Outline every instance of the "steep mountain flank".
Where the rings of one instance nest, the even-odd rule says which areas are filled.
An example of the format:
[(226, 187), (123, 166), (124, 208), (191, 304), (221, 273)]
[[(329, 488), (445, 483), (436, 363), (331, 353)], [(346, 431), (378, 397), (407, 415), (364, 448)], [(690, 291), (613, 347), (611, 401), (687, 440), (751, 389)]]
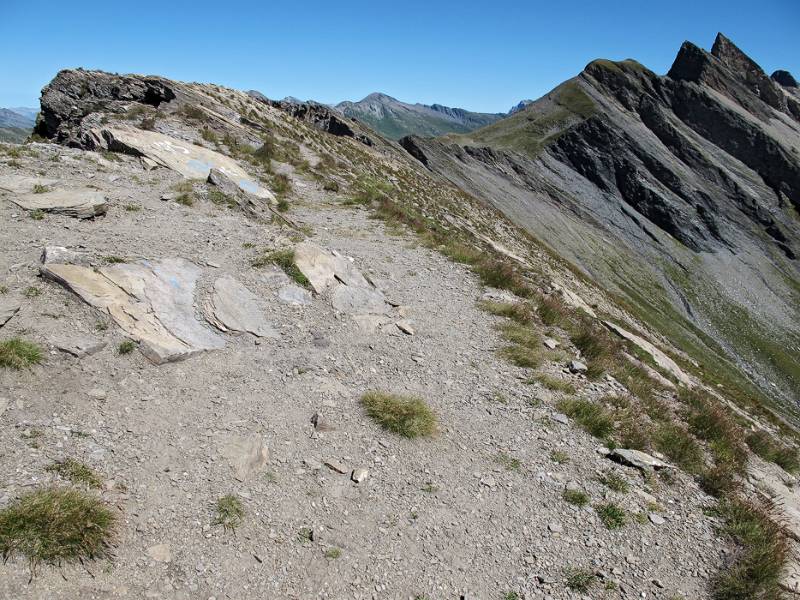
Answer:
[[(593, 61), (582, 73), (509, 118), (466, 135), (449, 135), (439, 140), (405, 138), (399, 142), (430, 169), (495, 206), (603, 285), (617, 291), (638, 314), (670, 337), (681, 341), (712, 371), (725, 367), (715, 362), (722, 353), (742, 367), (768, 398), (780, 399), (794, 410), (800, 397), (800, 181), (800, 107), (792, 88), (779, 85), (720, 33), (710, 53), (686, 41), (667, 76), (658, 76), (635, 61)], [(792, 84), (785, 75), (776, 79)]]
[(382, 93), (374, 93), (357, 102), (344, 101), (336, 105), (336, 109), (345, 115), (362, 121), (389, 139), (397, 139), (410, 134), (429, 136), (436, 136), (452, 132), (467, 132), (484, 126), (503, 118), (505, 114), (477, 113), (458, 108), (452, 108), (440, 105), (407, 104)]
[(21, 108), (0, 108), (0, 141), (11, 142), (20, 142), (29, 136), (33, 128), (35, 119), (36, 111), (31, 109)]

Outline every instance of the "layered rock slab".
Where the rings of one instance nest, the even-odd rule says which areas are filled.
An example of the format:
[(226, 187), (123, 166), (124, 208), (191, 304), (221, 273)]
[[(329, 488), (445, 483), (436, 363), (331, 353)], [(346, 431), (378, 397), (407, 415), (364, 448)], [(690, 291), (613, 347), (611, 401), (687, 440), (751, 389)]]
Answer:
[[(66, 215), (78, 218), (92, 218), (106, 213), (108, 203), (104, 194), (96, 190), (84, 187), (48, 189), (60, 183), (55, 179), (46, 179), (13, 175), (6, 175), (0, 178), (0, 191), (7, 193), (11, 201), (22, 209), (30, 211), (38, 210)], [(36, 189), (45, 191), (36, 193)]]
[(259, 305), (258, 298), (243, 285), (231, 277), (225, 276), (219, 278), (214, 282), (211, 300), (207, 311), (209, 320), (223, 331), (247, 332), (259, 337), (277, 338), (277, 332), (266, 319)]
[(40, 266), (42, 274), (60, 283), (78, 295), (89, 304), (109, 314), (119, 326), (140, 343), (141, 352), (155, 364), (180, 360), (202, 351), (222, 348), (225, 341), (195, 317), (194, 292), (201, 269), (186, 260), (170, 258), (154, 262), (144, 262), (132, 264), (117, 264), (95, 269), (79, 265), (50, 263)]

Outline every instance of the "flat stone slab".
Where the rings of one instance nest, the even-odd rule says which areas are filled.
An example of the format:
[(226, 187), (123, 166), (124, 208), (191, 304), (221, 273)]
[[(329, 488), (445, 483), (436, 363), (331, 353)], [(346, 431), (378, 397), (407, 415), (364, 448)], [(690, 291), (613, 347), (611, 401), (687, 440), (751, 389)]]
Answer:
[(108, 143), (110, 149), (125, 151), (143, 156), (162, 166), (172, 169), (189, 179), (207, 179), (212, 169), (216, 169), (232, 180), (241, 190), (267, 200), (275, 200), (272, 192), (260, 185), (256, 179), (252, 177), (233, 159), (215, 151), (156, 132), (136, 129), (110, 128), (102, 130), (101, 135)]
[(333, 292), (331, 300), (332, 306), (336, 309), (342, 312), (355, 315), (384, 314), (388, 308), (383, 294), (379, 290), (368, 287), (357, 287), (346, 285), (337, 285)]
[(106, 346), (106, 342), (89, 336), (79, 335), (74, 337), (64, 336), (57, 337), (50, 341), (55, 348), (78, 358), (82, 358), (97, 353)]
[(17, 300), (13, 298), (4, 298), (0, 297), (0, 327), (4, 326), (19, 310), (22, 304)]
[(294, 260), (296, 265), (309, 281), (315, 292), (322, 293), (339, 282), (343, 283), (347, 286), (369, 288), (370, 284), (347, 258), (310, 242), (304, 242), (297, 245), (294, 250)]
[(230, 439), (221, 449), (221, 453), (229, 462), (234, 471), (235, 478), (240, 481), (244, 481), (252, 475), (262, 470), (266, 465), (269, 459), (268, 449), (261, 435), (253, 435), (248, 437), (238, 437)]
[(667, 355), (653, 344), (639, 336), (626, 330), (612, 322), (608, 321), (603, 321), (604, 325), (619, 336), (631, 342), (649, 354), (657, 365), (675, 377), (682, 383), (690, 387), (694, 385), (692, 379)]
[(217, 279), (214, 283), (209, 311), (209, 320), (223, 331), (248, 332), (259, 337), (278, 337), (277, 333), (265, 317), (259, 305), (258, 298), (243, 285), (231, 277), (225, 276)]
[(59, 180), (50, 178), (31, 177), (27, 176), (12, 174), (0, 176), (0, 191), (16, 194), (25, 194), (32, 193), (37, 184), (48, 188), (60, 182)]
[(282, 287), (278, 290), (277, 296), (280, 301), (287, 304), (297, 306), (304, 306), (312, 303), (312, 297), (309, 291), (297, 285), (289, 284)]
[(105, 194), (88, 188), (75, 188), (73, 189), (58, 189), (41, 193), (33, 193), (11, 196), (11, 201), (27, 211), (40, 210), (46, 212), (56, 213), (83, 219), (95, 217), (106, 213), (108, 204)]
[(156, 364), (180, 360), (202, 351), (223, 348), (224, 340), (195, 317), (194, 292), (200, 269), (195, 265), (182, 259), (163, 259), (159, 261), (108, 265), (97, 270), (79, 265), (49, 263), (40, 267), (42, 274), (60, 283), (78, 295), (89, 304), (109, 314), (126, 333), (139, 342), (142, 353)]
[(638, 468), (644, 470), (668, 468), (670, 465), (650, 455), (638, 450), (630, 449), (615, 449), (608, 454), (612, 459), (623, 464)]

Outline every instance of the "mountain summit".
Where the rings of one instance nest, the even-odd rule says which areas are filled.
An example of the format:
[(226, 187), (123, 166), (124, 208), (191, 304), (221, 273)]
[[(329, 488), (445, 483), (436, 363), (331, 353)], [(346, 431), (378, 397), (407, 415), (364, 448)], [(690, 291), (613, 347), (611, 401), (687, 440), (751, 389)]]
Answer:
[(478, 113), (459, 108), (453, 108), (437, 104), (430, 105), (405, 103), (385, 94), (376, 92), (370, 94), (360, 101), (356, 102), (344, 101), (334, 106), (346, 116), (358, 119), (390, 139), (398, 139), (406, 135), (436, 136), (448, 133), (465, 133), (492, 123), (504, 117), (503, 113)]

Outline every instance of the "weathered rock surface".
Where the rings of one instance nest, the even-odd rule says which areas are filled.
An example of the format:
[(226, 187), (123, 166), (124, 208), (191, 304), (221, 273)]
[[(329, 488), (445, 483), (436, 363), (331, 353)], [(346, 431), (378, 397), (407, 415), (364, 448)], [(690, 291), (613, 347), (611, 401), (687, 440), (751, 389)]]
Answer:
[(96, 217), (106, 213), (108, 204), (104, 194), (89, 188), (80, 188), (76, 189), (59, 189), (42, 193), (36, 193), (12, 196), (12, 201), (23, 209), (31, 211), (38, 210), (66, 215), (82, 219)]
[(183, 259), (162, 259), (161, 261), (110, 265), (96, 270), (78, 265), (49, 263), (41, 267), (42, 274), (60, 283), (77, 294), (89, 304), (107, 313), (134, 339), (140, 342), (140, 348), (145, 356), (157, 364), (179, 360), (205, 350), (219, 349), (225, 345), (223, 339), (202, 324), (195, 316), (194, 303), (194, 288), (201, 269)]
[(60, 350), (78, 358), (82, 358), (96, 353), (103, 349), (107, 344), (103, 341), (87, 335), (75, 335), (73, 336), (61, 334), (51, 340), (54, 347)]
[(277, 333), (265, 316), (259, 304), (258, 298), (243, 285), (231, 277), (227, 276), (217, 279), (214, 283), (209, 316), (211, 322), (224, 331), (247, 332), (259, 337), (277, 337)]
[(21, 306), (20, 302), (18, 299), (10, 297), (0, 297), (0, 327), (6, 324), (19, 310)]
[(611, 451), (609, 456), (613, 459), (624, 464), (643, 470), (658, 469), (669, 467), (668, 464), (648, 454), (638, 450), (632, 449), (616, 449)]
[(221, 448), (221, 453), (230, 463), (236, 479), (240, 481), (245, 481), (263, 470), (269, 460), (269, 451), (261, 435), (252, 435), (247, 437), (238, 437), (230, 440)]

